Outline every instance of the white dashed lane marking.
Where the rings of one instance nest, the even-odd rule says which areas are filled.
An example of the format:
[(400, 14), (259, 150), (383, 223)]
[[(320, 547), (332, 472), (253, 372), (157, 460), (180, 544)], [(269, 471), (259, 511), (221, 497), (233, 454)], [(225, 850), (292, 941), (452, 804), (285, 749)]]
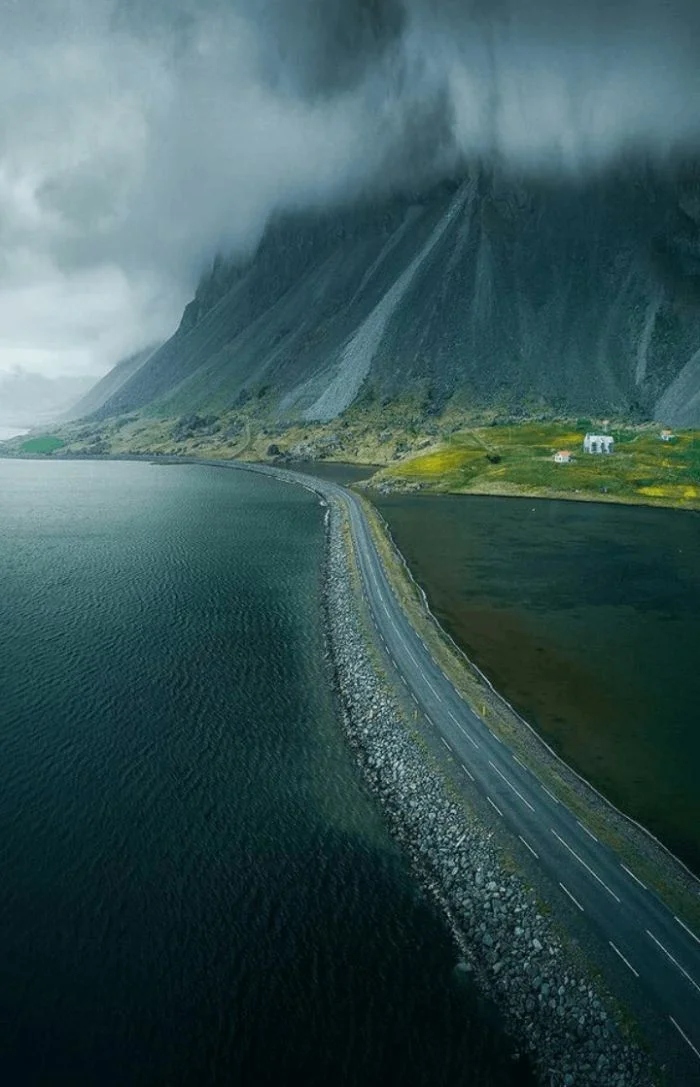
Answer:
[(540, 786), (555, 804), (559, 804), (559, 802), (555, 796), (540, 782)]
[(495, 809), (499, 816), (504, 817), (502, 812), (491, 798), (488, 795), (486, 798), (490, 805)]
[(519, 839), (523, 844), (536, 859), (539, 859), (539, 856), (530, 844), (519, 834)]
[(535, 809), (524, 797), (502, 772), (495, 765), (490, 759), (489, 764), (521, 801), (534, 813)]
[(442, 697), (422, 670), (418, 662), (410, 648), (406, 644), (406, 652), (424, 681), (438, 701), (442, 703), (443, 701)]
[(436, 689), (428, 678), (424, 674), (423, 678), (428, 686), (440, 703), (444, 702), (443, 701), (442, 697)]
[(634, 978), (639, 978), (639, 974), (636, 970), (612, 941), (609, 941), (610, 946), (632, 973), (636, 977)]
[(669, 1016), (670, 1021), (698, 1059), (700, 1059), (700, 1051), (695, 1046), (673, 1017)]
[(584, 912), (583, 908), (579, 902), (563, 883), (560, 882), (559, 885), (565, 893), (578, 909), (582, 912)]
[(658, 939), (647, 929), (646, 933), (664, 953), (696, 990), (700, 993), (700, 987), (691, 976), (678, 962)]
[(472, 782), (475, 780), (473, 776), (466, 766), (462, 763), (462, 769)]
[(681, 920), (674, 914), (674, 919), (696, 942), (700, 943), (700, 940), (690, 928)]
[(578, 820), (576, 820), (579, 827), (594, 841), (598, 844), (598, 840), (592, 832), (582, 823)]
[(468, 741), (478, 750), (479, 746), (477, 743), (463, 726), (453, 712), (448, 710), (448, 714)]
[(621, 866), (626, 873), (634, 880), (645, 890), (647, 890), (646, 886), (625, 864), (621, 863)]
[(597, 874), (561, 837), (554, 829), (550, 828), (552, 833), (558, 840), (579, 862), (593, 877), (615, 900), (619, 905), (620, 899)]
[(410, 649), (406, 646), (406, 652), (409, 657), (417, 670), (419, 669), (418, 663)]

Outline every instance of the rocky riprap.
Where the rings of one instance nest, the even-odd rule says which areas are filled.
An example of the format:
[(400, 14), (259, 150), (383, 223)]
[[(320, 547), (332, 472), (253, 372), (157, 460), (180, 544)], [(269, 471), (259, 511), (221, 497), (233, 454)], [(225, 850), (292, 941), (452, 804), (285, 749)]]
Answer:
[(646, 1057), (622, 1038), (601, 997), (568, 952), (520, 876), (506, 871), (486, 825), (449, 799), (445, 781), (427, 765), (425, 752), (408, 730), (397, 701), (373, 663), (358, 593), (343, 534), (343, 513), (332, 501), (328, 521), (328, 549), (325, 605), (328, 638), (345, 729), (369, 785), (385, 811), (392, 834), (410, 858), (421, 883), (446, 917), (461, 956), (457, 969), (475, 977), (480, 990), (497, 1004), (515, 1048), (531, 1057), (542, 1083), (552, 1087), (638, 1087), (654, 1082)]

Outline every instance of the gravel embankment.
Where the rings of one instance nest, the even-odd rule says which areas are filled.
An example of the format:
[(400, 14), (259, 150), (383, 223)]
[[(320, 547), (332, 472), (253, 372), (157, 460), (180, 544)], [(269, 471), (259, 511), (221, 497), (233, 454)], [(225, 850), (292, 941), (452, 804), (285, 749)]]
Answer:
[(551, 1087), (644, 1087), (654, 1082), (645, 1056), (623, 1040), (602, 999), (568, 953), (521, 877), (505, 870), (487, 826), (452, 801), (439, 774), (429, 771), (425, 753), (406, 728), (398, 703), (372, 663), (359, 597), (344, 544), (341, 511), (332, 501), (328, 525), (328, 548), (325, 608), (328, 636), (345, 730), (367, 780), (382, 805), (393, 834), (410, 857), (424, 889), (435, 899), (449, 924), (462, 958), (457, 968), (474, 976), (481, 990), (498, 1005), (515, 1048), (530, 1055), (543, 1083)]

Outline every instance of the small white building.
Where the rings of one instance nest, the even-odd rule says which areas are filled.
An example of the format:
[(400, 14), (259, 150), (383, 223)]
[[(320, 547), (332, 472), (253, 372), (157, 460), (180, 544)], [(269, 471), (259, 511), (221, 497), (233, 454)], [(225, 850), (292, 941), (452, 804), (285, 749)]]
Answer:
[(611, 435), (591, 434), (586, 434), (583, 443), (584, 452), (591, 454), (612, 454), (614, 451), (614, 440)]
[(672, 440), (675, 436), (671, 430), (667, 429), (663, 429), (660, 434), (661, 441), (668, 442)]
[(560, 450), (555, 453), (554, 458), (555, 463), (564, 464), (570, 463), (572, 459), (572, 455), (571, 451), (567, 450)]

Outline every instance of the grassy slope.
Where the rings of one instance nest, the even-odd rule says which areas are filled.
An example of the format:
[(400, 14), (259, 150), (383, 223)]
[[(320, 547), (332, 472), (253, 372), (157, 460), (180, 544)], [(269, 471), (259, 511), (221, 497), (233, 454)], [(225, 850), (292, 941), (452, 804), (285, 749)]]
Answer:
[[(581, 449), (585, 430), (563, 423), (548, 422), (468, 429), (460, 432), (436, 448), (385, 468), (372, 481), (394, 489), (419, 488), (431, 492), (513, 494), (555, 496), (581, 499), (647, 503), (700, 508), (700, 431), (682, 431), (669, 442), (660, 442), (658, 426), (612, 428), (617, 446), (612, 456), (585, 455)], [(553, 462), (553, 453), (559, 449), (571, 449), (575, 458), (573, 463), (560, 465)]]
[(50, 455), (56, 452), (64, 446), (64, 442), (61, 438), (47, 434), (23, 440), (20, 445), (20, 451), (24, 453), (35, 455)]
[[(205, 425), (187, 425), (193, 414), (174, 418), (140, 413), (99, 421), (78, 421), (53, 430), (64, 442), (63, 455), (115, 455), (133, 453), (177, 454), (218, 457), (241, 457), (258, 460), (272, 459), (276, 454), (269, 452), (271, 446), (276, 447), (282, 455), (381, 465), (430, 445), (441, 433), (436, 423), (423, 424), (419, 398), (407, 397), (400, 402), (381, 407), (373, 402), (348, 411), (343, 419), (324, 424), (298, 422), (287, 424), (273, 421), (274, 403), (256, 399), (242, 407), (207, 417)], [(14, 438), (0, 448), (10, 456), (27, 451)]]

